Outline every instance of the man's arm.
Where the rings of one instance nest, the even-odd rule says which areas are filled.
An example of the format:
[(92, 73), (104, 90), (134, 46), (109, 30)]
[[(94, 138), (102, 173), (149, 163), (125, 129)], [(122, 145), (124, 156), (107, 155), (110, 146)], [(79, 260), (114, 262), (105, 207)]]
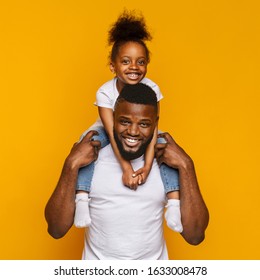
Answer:
[(209, 219), (209, 213), (200, 191), (196, 175), (194, 164), (192, 160), (180, 146), (178, 146), (171, 136), (167, 133), (159, 134), (168, 142), (165, 144), (156, 144), (156, 157), (159, 164), (164, 163), (171, 167), (179, 170), (181, 216), (183, 227), (183, 232), (181, 233), (184, 239), (189, 243), (193, 245), (197, 245), (203, 241), (205, 236), (205, 231), (208, 225)]
[(92, 136), (97, 132), (91, 131), (86, 134), (86, 136), (80, 141), (82, 142), (75, 143), (66, 159), (57, 185), (46, 206), (45, 211), (45, 217), (48, 224), (48, 231), (51, 236), (55, 238), (61, 238), (66, 234), (73, 224), (74, 219), (75, 203), (75, 188), (77, 181), (79, 168), (80, 168), (89, 164), (93, 161), (97, 159), (98, 154), (98, 150), (100, 146), (100, 141), (91, 141)]

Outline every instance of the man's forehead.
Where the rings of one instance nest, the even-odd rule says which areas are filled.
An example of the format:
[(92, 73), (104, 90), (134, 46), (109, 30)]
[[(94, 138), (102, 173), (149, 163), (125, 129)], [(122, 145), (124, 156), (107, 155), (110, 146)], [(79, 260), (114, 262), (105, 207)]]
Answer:
[(141, 104), (131, 103), (127, 101), (123, 100), (125, 101), (120, 101), (115, 108), (115, 114), (118, 115), (138, 116), (144, 116), (149, 115), (147, 116), (152, 117), (156, 116), (156, 109), (153, 105), (147, 104)]
[(120, 110), (126, 110), (126, 109), (130, 111), (132, 110), (133, 111), (138, 109), (139, 110), (144, 110), (142, 111), (148, 110), (155, 111), (156, 109), (153, 105), (149, 104), (143, 104), (131, 102), (129, 102), (125, 100), (120, 100), (120, 102), (117, 102), (116, 106), (115, 107), (115, 111)]

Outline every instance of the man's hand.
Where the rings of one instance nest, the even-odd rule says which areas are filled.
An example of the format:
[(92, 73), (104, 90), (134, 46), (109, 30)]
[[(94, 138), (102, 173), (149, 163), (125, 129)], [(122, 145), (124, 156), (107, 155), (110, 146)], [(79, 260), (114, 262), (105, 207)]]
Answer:
[(158, 138), (164, 138), (166, 142), (167, 143), (161, 144), (156, 144), (155, 147), (155, 155), (158, 163), (160, 166), (163, 162), (164, 163), (173, 168), (177, 169), (182, 166), (186, 166), (187, 163), (191, 160), (189, 156), (186, 153), (174, 140), (170, 135), (169, 133), (160, 133), (162, 134), (158, 134)]
[(91, 163), (91, 162), (96, 160), (98, 156), (98, 152), (100, 148), (100, 142), (98, 141), (93, 141), (92, 138), (93, 136), (99, 134), (95, 131), (89, 131), (82, 139), (81, 141), (74, 144), (66, 160), (71, 166), (72, 168), (76, 168), (78, 169)]

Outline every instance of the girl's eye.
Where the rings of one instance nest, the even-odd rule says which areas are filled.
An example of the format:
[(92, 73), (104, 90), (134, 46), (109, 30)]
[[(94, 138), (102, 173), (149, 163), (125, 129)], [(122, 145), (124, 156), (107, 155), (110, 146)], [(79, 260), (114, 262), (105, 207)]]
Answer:
[(122, 63), (125, 64), (129, 64), (129, 60), (123, 60)]
[(145, 65), (146, 64), (144, 60), (142, 60), (137, 62), (139, 63), (137, 64), (141, 65)]

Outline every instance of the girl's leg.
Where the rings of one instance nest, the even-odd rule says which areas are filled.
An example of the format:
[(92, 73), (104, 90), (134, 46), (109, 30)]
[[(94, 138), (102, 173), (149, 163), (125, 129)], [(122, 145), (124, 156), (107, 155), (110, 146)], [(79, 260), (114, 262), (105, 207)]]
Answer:
[[(179, 196), (179, 175), (178, 170), (170, 167), (163, 163), (160, 167), (160, 171), (166, 194), (167, 194), (168, 202), (166, 206), (165, 218), (167, 223), (168, 227), (177, 232), (182, 232), (183, 229), (181, 221), (180, 203)], [(165, 140), (162, 138), (158, 138), (158, 143), (165, 143)]]
[(165, 218), (168, 226), (170, 228), (174, 231), (178, 232), (182, 232), (183, 230), (183, 228), (181, 220), (180, 204), (180, 200), (175, 198), (174, 199), (170, 198), (169, 197), (167, 193), (168, 201), (168, 202), (166, 206)]
[(89, 193), (85, 191), (76, 191), (76, 197), (75, 201), (76, 205), (74, 219), (74, 225), (78, 228), (82, 228), (87, 227), (91, 224), (91, 220), (89, 210)]
[[(76, 190), (76, 207), (75, 211), (74, 222), (75, 226), (80, 228), (89, 226), (91, 222), (89, 211), (89, 200), (90, 200), (88, 196), (90, 189), (94, 172), (95, 163), (93, 162), (88, 165), (84, 167), (79, 170), (77, 183)], [(104, 129), (101, 125), (100, 127), (96, 127), (92, 129), (98, 132), (99, 134), (94, 136), (92, 140), (97, 140), (101, 142), (101, 148), (102, 148), (109, 144), (109, 139)], [(80, 140), (84, 137), (89, 130), (86, 130), (83, 134)]]

